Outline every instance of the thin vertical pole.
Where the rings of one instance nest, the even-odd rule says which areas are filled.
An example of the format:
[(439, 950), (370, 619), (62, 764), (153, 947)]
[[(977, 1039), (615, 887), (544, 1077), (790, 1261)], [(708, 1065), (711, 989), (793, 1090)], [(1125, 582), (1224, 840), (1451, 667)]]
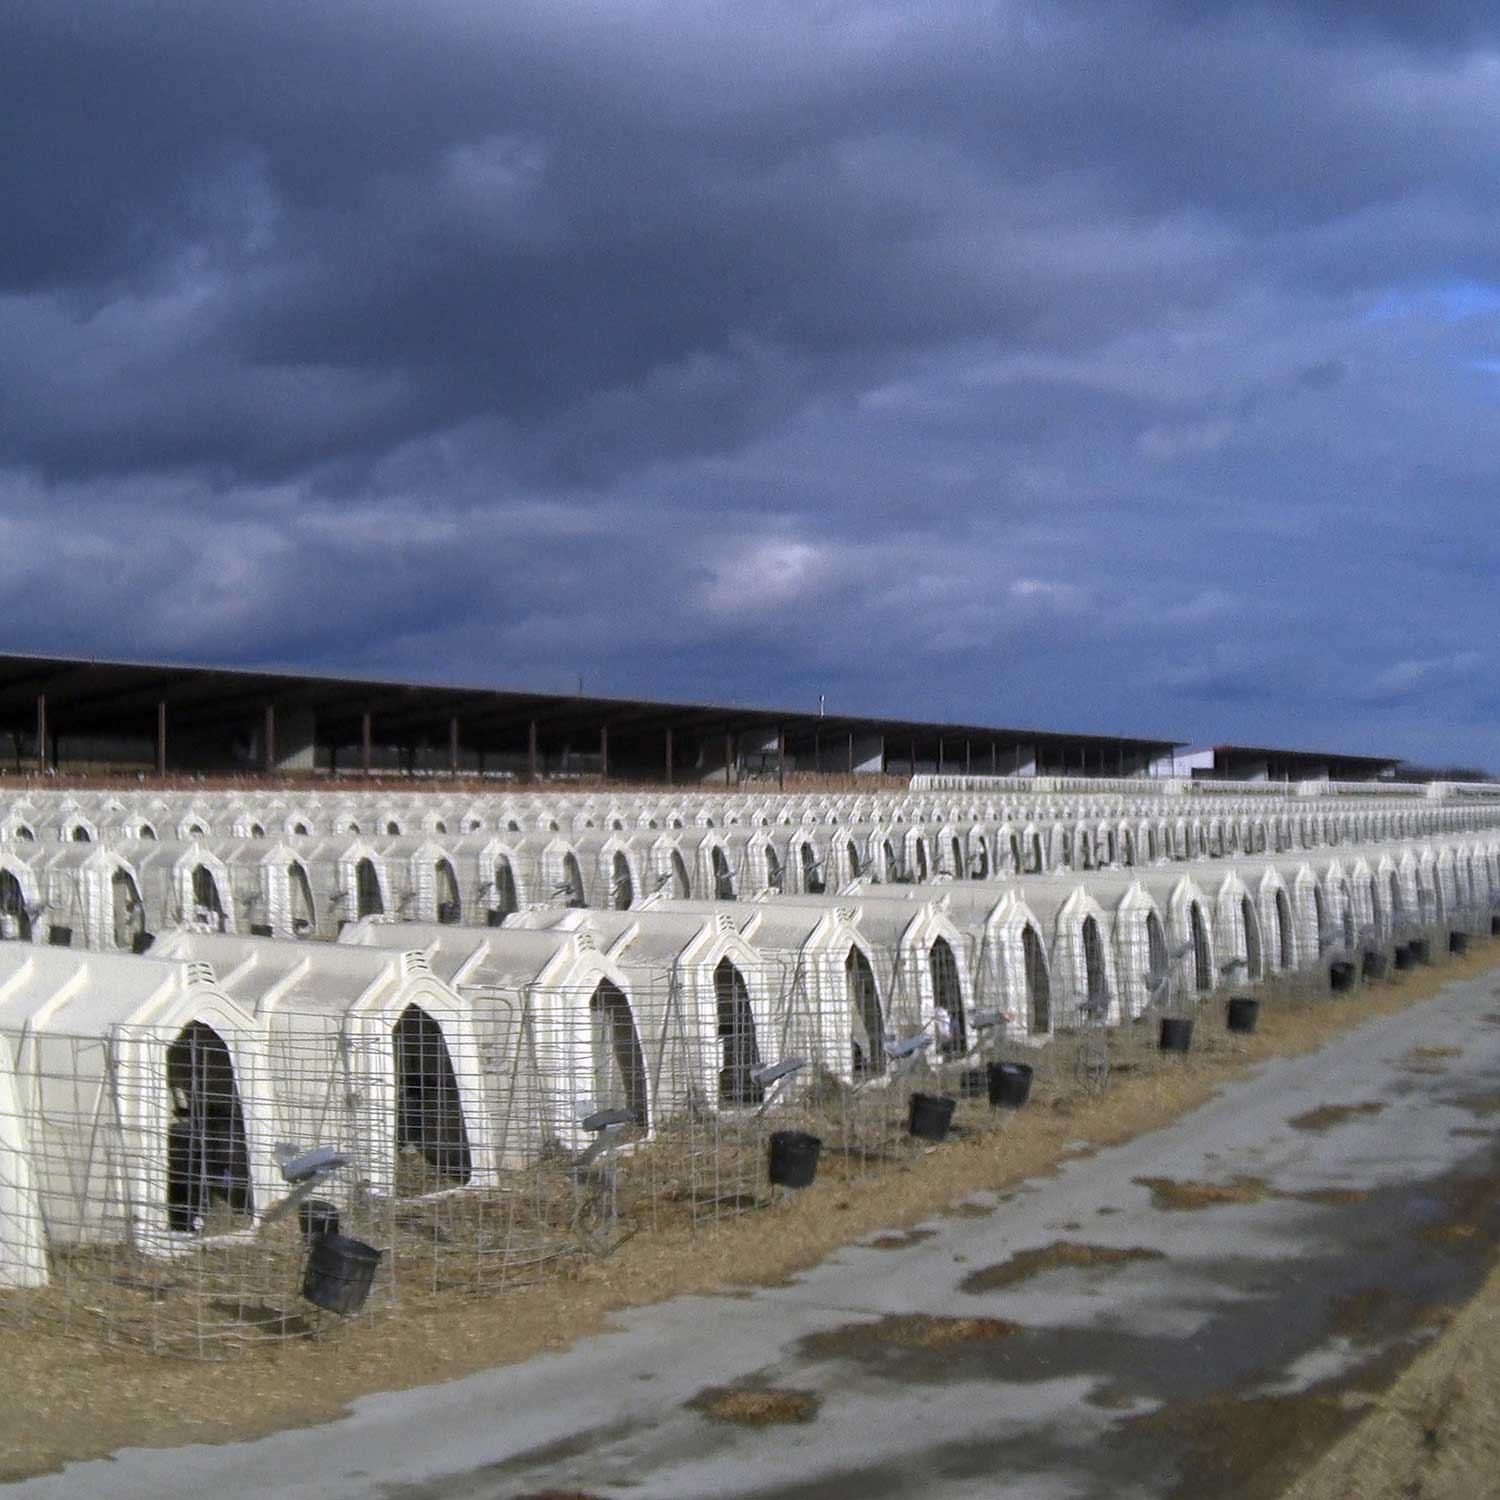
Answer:
[(38, 694), (36, 700), (36, 758), (38, 771), (45, 771), (48, 763), (47, 754), (47, 715), (45, 694)]
[(539, 736), (537, 720), (529, 720), (528, 731), (528, 769), (529, 779), (535, 783), (539, 778)]
[(370, 773), (372, 768), (373, 754), (373, 734), (372, 713), (367, 710), (362, 713), (361, 730), (361, 769), (367, 777)]
[(460, 750), (460, 726), (458, 714), (454, 714), (450, 716), (449, 729), (449, 770), (451, 774), (456, 776), (459, 770)]
[(673, 786), (673, 732), (670, 727), (665, 730), (665, 785)]
[(276, 764), (275, 727), (275, 712), (273, 704), (266, 704), (264, 711), (264, 770), (267, 775), (274, 772)]
[(725, 782), (726, 788), (733, 784), (734, 748), (733, 732), (726, 728), (724, 736), (724, 760)]
[(991, 746), (991, 775), (998, 775), (998, 753), (996, 744), (992, 739)]
[(972, 775), (971, 744), (970, 738), (965, 738), (965, 776)]
[(167, 706), (165, 701), (159, 701), (157, 707), (156, 758), (156, 773), (159, 778), (165, 778), (167, 757)]
[(785, 784), (785, 753), (786, 749), (784, 728), (778, 726), (777, 746), (778, 762), (778, 790), (784, 790)]
[(853, 775), (855, 759), (854, 754), (854, 735), (851, 729), (848, 735), (848, 774)]
[(600, 746), (601, 776), (602, 780), (607, 781), (609, 776), (609, 764), (608, 731), (607, 725), (601, 724), (600, 733)]

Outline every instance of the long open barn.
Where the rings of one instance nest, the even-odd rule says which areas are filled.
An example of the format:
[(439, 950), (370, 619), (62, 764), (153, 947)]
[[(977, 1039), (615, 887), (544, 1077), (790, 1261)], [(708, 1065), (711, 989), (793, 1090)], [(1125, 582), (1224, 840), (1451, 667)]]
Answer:
[(981, 723), (920, 721), (795, 710), (542, 693), (204, 666), (10, 654), (0, 656), (0, 726), (8, 735), (12, 768), (210, 773), (411, 773), (506, 774), (534, 779), (587, 775), (634, 781), (730, 782), (807, 771), (850, 774), (959, 774), (1143, 776), (1170, 759), (1181, 740), (1010, 728)]

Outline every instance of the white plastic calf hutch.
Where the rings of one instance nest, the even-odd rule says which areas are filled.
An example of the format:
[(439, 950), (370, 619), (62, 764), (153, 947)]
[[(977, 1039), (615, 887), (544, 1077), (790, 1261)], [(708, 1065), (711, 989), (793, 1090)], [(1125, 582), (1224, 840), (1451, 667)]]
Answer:
[(632, 913), (589, 912), (529, 913), (529, 920), (554, 932), (588, 931), (629, 980), (658, 1121), (682, 1110), (759, 1105), (765, 1096), (754, 1075), (762, 1065), (782, 1059), (789, 1018), (785, 1005), (786, 977), (780, 965), (769, 961), (743, 940), (730, 912), (711, 915), (680, 911), (674, 902)]
[(551, 1142), (576, 1152), (589, 1142), (580, 1122), (597, 1108), (627, 1109), (641, 1129), (650, 1130), (654, 1100), (628, 975), (602, 953), (591, 934), (501, 928), (491, 931), (414, 925), (399, 927), (367, 922), (344, 932), (340, 943), (383, 947), (418, 944), (433, 972), (468, 1004), (478, 1031), (487, 1080), (493, 1080), (492, 1113), (496, 1154), (505, 1167), (528, 1165)]
[[(294, 944), (180, 933), (161, 940), (162, 955), (213, 964), (227, 993), (263, 1026), (271, 1067), (270, 1090), (278, 1139), (302, 1147), (332, 1145), (353, 1157), (357, 1183), (376, 1196), (482, 1184), (493, 1180), (495, 1165), (480, 1033), (468, 1003), (433, 975), (423, 953), (354, 946)], [(400, 1168), (408, 1159), (414, 1170), (403, 1180)]]
[(271, 1116), (262, 1036), (251, 1017), (223, 992), (208, 965), (18, 946), (0, 950), (0, 1027), (15, 1063), (18, 1099), (30, 1138), (33, 1180), (41, 1219), (50, 1246), (122, 1242), (151, 1255), (180, 1253), (208, 1234), (245, 1238), (280, 1188), (271, 1163)]
[(1048, 946), (1041, 923), (1024, 898), (1031, 881), (1014, 884), (991, 881), (914, 887), (909, 891), (913, 899), (935, 898), (965, 939), (972, 956), (969, 967), (974, 1009), (1001, 1012), (1007, 1037), (1045, 1040), (1053, 1030), (1052, 990)]
[(26, 1288), (46, 1285), (48, 1275), (45, 1235), (33, 1176), (30, 1133), (21, 1093), (13, 1073), (14, 1045), (0, 1046), (0, 1288)]
[(69, 844), (45, 847), (44, 867), (46, 941), (56, 946), (76, 946), (99, 950), (129, 950), (138, 934), (146, 930), (146, 917), (141, 888), (133, 867), (116, 851), (96, 845)]
[(788, 976), (786, 1053), (811, 1058), (843, 1081), (865, 1081), (885, 1074), (888, 998), (877, 970), (875, 950), (855, 926), (853, 904), (822, 905), (791, 898), (775, 898), (748, 904), (681, 903), (682, 908), (703, 915), (731, 912), (743, 938), (765, 960), (779, 965)]
[(820, 912), (835, 909), (847, 914), (866, 946), (884, 1002), (884, 1025), (887, 1036), (900, 1038), (923, 1032), (933, 1034), (937, 1058), (963, 1056), (973, 1045), (967, 1018), (974, 1007), (971, 981), (970, 944), (943, 908), (942, 896), (951, 886), (926, 887), (931, 899), (912, 899), (904, 889), (886, 893), (876, 886), (837, 896), (772, 898), (770, 903), (781, 911), (798, 905)]

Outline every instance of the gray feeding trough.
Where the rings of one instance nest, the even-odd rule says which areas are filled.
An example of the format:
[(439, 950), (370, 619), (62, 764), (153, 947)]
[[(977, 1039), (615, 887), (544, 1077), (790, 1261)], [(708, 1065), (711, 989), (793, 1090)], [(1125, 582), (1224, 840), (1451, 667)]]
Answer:
[(924, 1033), (917, 1033), (901, 1038), (885, 1037), (883, 1044), (884, 1053), (889, 1067), (889, 1076), (894, 1078), (913, 1073), (923, 1061), (923, 1054), (934, 1044), (934, 1038)]

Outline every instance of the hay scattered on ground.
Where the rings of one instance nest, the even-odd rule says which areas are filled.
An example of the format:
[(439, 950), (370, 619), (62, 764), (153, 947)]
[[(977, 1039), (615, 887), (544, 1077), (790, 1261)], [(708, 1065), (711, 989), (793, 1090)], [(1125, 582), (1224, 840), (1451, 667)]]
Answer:
[(938, 1231), (932, 1230), (913, 1229), (897, 1234), (882, 1235), (863, 1243), (863, 1247), (882, 1250), (896, 1250), (908, 1248), (932, 1239), (936, 1237)]
[(1255, 1203), (1273, 1195), (1273, 1191), (1263, 1178), (1237, 1175), (1231, 1182), (1224, 1184), (1156, 1177), (1136, 1177), (1133, 1182), (1150, 1190), (1153, 1208), (1164, 1211), (1190, 1211), (1225, 1205)]
[(1040, 1248), (1018, 1252), (1003, 1262), (971, 1273), (960, 1283), (961, 1290), (971, 1293), (981, 1293), (1004, 1289), (1047, 1271), (1063, 1269), (1110, 1269), (1134, 1262), (1166, 1259), (1165, 1253), (1156, 1248), (1099, 1246), (1069, 1241), (1059, 1241)]
[(1007, 1320), (985, 1317), (955, 1317), (903, 1314), (886, 1316), (876, 1321), (853, 1323), (812, 1335), (801, 1341), (801, 1350), (810, 1357), (822, 1359), (856, 1357), (887, 1347), (952, 1351), (973, 1345), (994, 1343), (1008, 1339), (1020, 1331), (1020, 1326)]
[(685, 1404), (713, 1421), (750, 1426), (760, 1426), (789, 1423), (809, 1423), (815, 1419), (821, 1406), (821, 1398), (814, 1393), (799, 1390), (770, 1388), (761, 1390), (711, 1387), (706, 1389)]
[(1306, 1132), (1323, 1133), (1355, 1117), (1378, 1114), (1386, 1108), (1385, 1102), (1366, 1101), (1350, 1105), (1324, 1105), (1288, 1120), (1288, 1124), (1294, 1128)]
[(1448, 1071), (1443, 1065), (1443, 1060), (1461, 1055), (1462, 1048), (1443, 1046), (1426, 1045), (1413, 1048), (1404, 1057), (1402, 1066), (1404, 1071), (1428, 1075), (1439, 1075)]
[(1278, 1193), (1277, 1196), (1317, 1205), (1334, 1207), (1352, 1205), (1364, 1202), (1371, 1196), (1370, 1190), (1341, 1187), (1330, 1187), (1286, 1193)]

